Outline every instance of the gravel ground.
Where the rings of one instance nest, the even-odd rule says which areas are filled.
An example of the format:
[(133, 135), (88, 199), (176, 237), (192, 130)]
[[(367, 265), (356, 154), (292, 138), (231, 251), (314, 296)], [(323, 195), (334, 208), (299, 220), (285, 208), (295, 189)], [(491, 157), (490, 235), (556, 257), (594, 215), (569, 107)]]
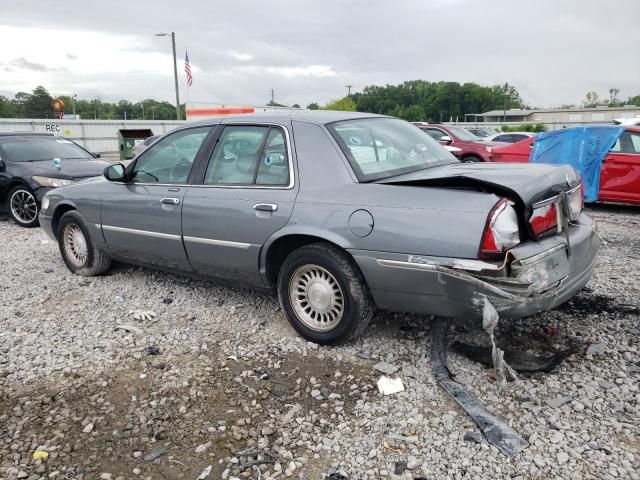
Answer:
[[(513, 382), (500, 391), (491, 370), (450, 351), (449, 364), (457, 379), (529, 441), (530, 446), (510, 462), (492, 445), (465, 440), (465, 433), (479, 430), (435, 383), (429, 364), (430, 318), (378, 312), (365, 337), (349, 345), (333, 348), (319, 347), (298, 338), (286, 322), (274, 297), (125, 265), (116, 265), (106, 276), (88, 279), (72, 275), (62, 262), (56, 246), (42, 231), (21, 229), (5, 219), (0, 224), (0, 478), (84, 478), (89, 479), (170, 478), (195, 479), (211, 464), (209, 478), (395, 478), (640, 478), (640, 393), (639, 388), (640, 208), (600, 207), (591, 210), (609, 247), (603, 248), (593, 280), (576, 298), (558, 310), (499, 325), (498, 340), (504, 346), (556, 348), (565, 345), (577, 345), (577, 351), (552, 372), (521, 376), (526, 391)], [(375, 384), (381, 374), (372, 368), (381, 359), (396, 366), (407, 390), (383, 398)], [(449, 335), (486, 340), (486, 335), (458, 322)], [(155, 318), (142, 318), (131, 311), (154, 311)], [(36, 449), (48, 452), (48, 459), (33, 460)], [(119, 324), (127, 324), (129, 331), (114, 329)]]

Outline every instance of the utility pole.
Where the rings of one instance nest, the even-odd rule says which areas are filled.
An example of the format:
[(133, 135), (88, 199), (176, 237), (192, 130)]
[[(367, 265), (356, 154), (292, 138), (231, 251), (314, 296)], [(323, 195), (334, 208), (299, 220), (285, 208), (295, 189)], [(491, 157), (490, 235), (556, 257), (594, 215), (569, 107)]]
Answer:
[(504, 96), (503, 115), (503, 122), (507, 123), (506, 122), (506, 118), (507, 102), (507, 95), (509, 86), (507, 81), (506, 83), (505, 81), (504, 90)]
[(271, 89), (271, 104), (273, 105), (275, 103), (274, 98), (274, 89)]
[(177, 62), (176, 51), (175, 36), (175, 32), (171, 32), (170, 34), (166, 33), (158, 33), (154, 36), (170, 36), (172, 41), (173, 62), (174, 70), (175, 93), (176, 97), (176, 116), (177, 120), (181, 120), (181, 110), (179, 96), (178, 76), (177, 71)]
[(346, 87), (348, 91), (348, 95), (346, 96), (350, 97), (351, 95), (351, 90), (353, 86), (354, 85), (348, 85), (344, 86)]

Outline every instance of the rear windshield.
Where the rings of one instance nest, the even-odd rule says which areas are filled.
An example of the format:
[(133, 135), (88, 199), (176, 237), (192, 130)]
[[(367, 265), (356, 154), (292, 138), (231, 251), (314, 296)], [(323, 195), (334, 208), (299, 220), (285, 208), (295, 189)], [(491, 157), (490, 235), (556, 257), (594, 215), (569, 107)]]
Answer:
[(427, 134), (418, 128), (402, 120), (390, 118), (372, 118), (343, 121), (329, 124), (328, 128), (349, 160), (360, 182), (373, 181), (440, 165), (459, 162), (458, 160)]
[(16, 162), (24, 162), (46, 160), (50, 160), (54, 158), (67, 159), (91, 159), (93, 158), (89, 153), (72, 142), (62, 138), (12, 138), (7, 140), (3, 140), (0, 144), (9, 161)]

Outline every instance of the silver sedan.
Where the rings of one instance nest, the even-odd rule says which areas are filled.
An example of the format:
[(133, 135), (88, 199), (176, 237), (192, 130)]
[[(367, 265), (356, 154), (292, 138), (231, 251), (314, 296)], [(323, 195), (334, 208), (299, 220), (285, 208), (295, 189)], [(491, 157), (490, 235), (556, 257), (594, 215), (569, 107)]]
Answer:
[(53, 190), (44, 197), (39, 222), (59, 244), (62, 258), (71, 271), (81, 275), (100, 275), (114, 259), (276, 292), (291, 324), (304, 338), (323, 344), (335, 344), (363, 333), (376, 308), (453, 317), (480, 318), (484, 299), (489, 299), (503, 316), (523, 316), (550, 309), (568, 300), (589, 281), (600, 245), (593, 221), (582, 211), (581, 178), (568, 166), (516, 164), (463, 164), (419, 128), (394, 118), (347, 112), (303, 111), (272, 116), (244, 115), (188, 124), (160, 138), (126, 167), (118, 163), (105, 169), (105, 178)]

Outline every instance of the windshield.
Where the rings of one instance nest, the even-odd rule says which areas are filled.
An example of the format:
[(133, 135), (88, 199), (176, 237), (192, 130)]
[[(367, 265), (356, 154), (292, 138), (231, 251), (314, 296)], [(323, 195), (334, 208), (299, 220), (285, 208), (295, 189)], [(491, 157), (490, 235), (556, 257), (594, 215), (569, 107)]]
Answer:
[(389, 118), (371, 118), (337, 122), (329, 125), (329, 129), (350, 162), (361, 182), (373, 181), (444, 164), (454, 163), (458, 160), (427, 134), (418, 128), (402, 120)]
[(31, 138), (13, 138), (2, 142), (1, 146), (7, 156), (9, 161), (16, 162), (25, 162), (46, 160), (50, 160), (55, 158), (66, 159), (93, 159), (93, 157), (86, 151), (67, 139), (61, 138), (45, 137), (43, 138), (33, 137)]
[(479, 141), (480, 138), (467, 130), (463, 128), (452, 126), (446, 126), (459, 140), (466, 141)]

